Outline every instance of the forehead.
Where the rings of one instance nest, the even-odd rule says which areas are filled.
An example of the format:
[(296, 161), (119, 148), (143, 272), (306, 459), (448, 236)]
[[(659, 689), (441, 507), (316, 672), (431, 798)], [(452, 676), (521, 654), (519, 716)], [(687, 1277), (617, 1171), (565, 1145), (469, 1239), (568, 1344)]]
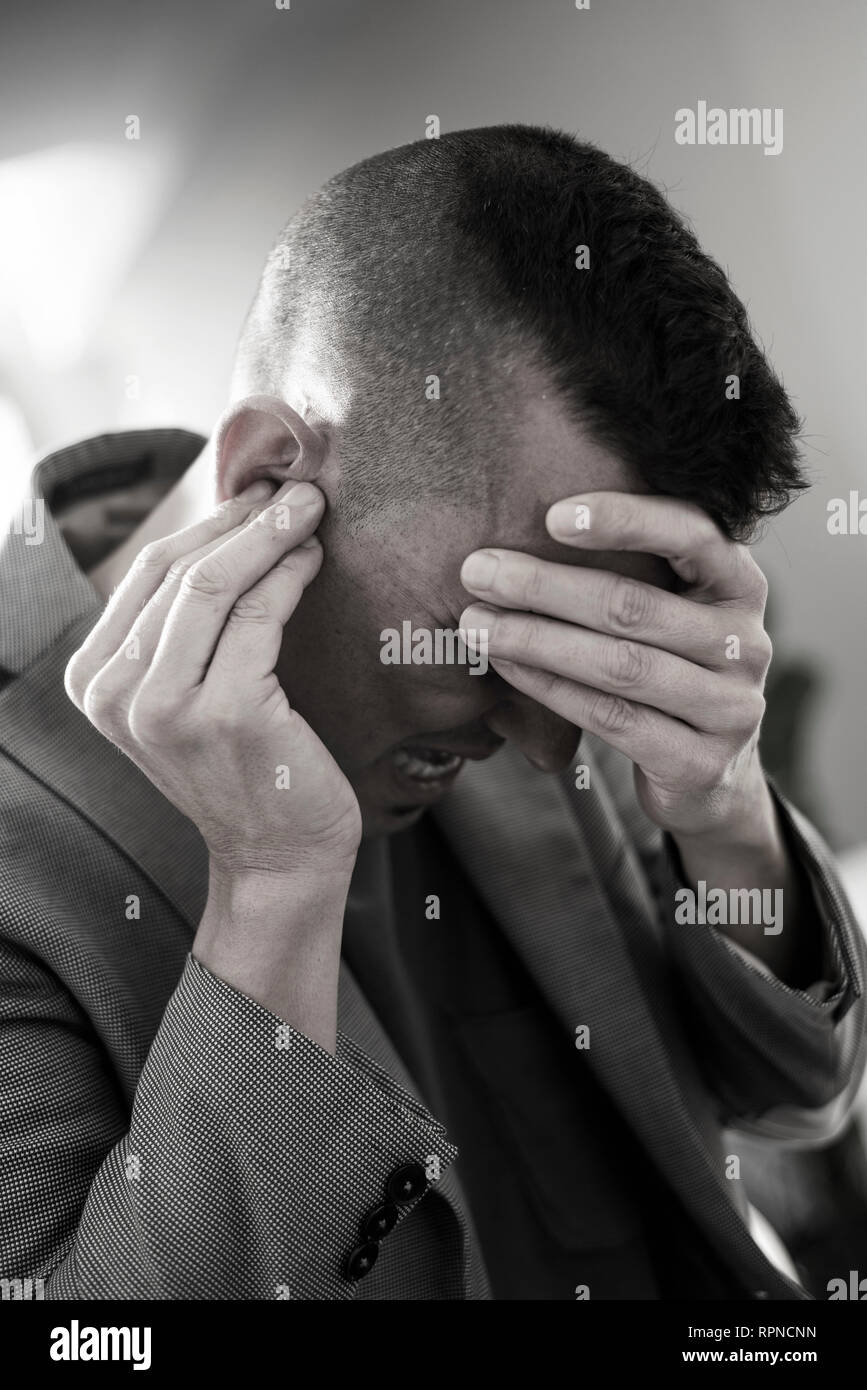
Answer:
[(545, 513), (554, 502), (580, 493), (605, 490), (646, 493), (649, 489), (623, 461), (593, 441), (567, 413), (551, 392), (541, 387), (527, 396), (506, 457), (502, 458), (493, 479), (480, 475), (478, 493), (450, 502), (422, 500), (383, 519), (376, 538), (369, 538), (369, 561), (378, 563), (386, 597), (390, 576), (405, 596), (440, 614), (449, 613), (455, 620), (468, 599), (458, 576), (464, 559), (475, 549), (490, 547), (521, 551), (551, 562), (608, 569), (667, 588), (673, 580), (668, 564), (657, 557), (622, 551), (580, 551), (552, 540), (545, 527)]

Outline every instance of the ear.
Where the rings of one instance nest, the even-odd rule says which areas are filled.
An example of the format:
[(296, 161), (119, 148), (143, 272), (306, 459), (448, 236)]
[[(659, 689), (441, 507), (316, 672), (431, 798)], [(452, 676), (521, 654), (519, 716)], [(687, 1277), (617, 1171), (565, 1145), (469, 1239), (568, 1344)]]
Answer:
[(273, 483), (276, 492), (287, 482), (316, 479), (326, 456), (326, 442), (322, 434), (312, 427), (281, 398), (256, 394), (231, 405), (221, 418), (216, 431), (215, 456), (217, 501), (221, 502), (233, 497), (257, 480), (264, 479)]

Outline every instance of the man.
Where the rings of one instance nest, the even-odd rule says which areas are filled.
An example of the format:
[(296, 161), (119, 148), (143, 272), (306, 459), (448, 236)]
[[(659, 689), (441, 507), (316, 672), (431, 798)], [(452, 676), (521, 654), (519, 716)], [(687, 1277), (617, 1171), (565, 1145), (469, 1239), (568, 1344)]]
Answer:
[[(741, 540), (799, 487), (795, 414), (755, 343), (730, 285), (657, 192), (597, 150), (550, 131), (510, 126), (451, 135), (372, 158), (330, 182), (287, 226), (269, 260), (240, 345), (231, 403), (210, 442), (173, 430), (110, 436), (59, 452), (36, 469), (35, 493), (46, 500), (44, 545), (11, 535), (5, 554), (4, 729), (3, 1270), (44, 1281), (49, 1297), (375, 1299), (805, 1297), (756, 1244), (727, 1125), (785, 1140), (820, 1142), (843, 1124), (864, 1066), (863, 948), (825, 846), (765, 782), (756, 753), (770, 645), (761, 625), (766, 583)], [(98, 497), (111, 518), (145, 512), (82, 571), (72, 547)], [(463, 629), (463, 659), (432, 661), (423, 635)], [(409, 660), (382, 659), (408, 622)]]

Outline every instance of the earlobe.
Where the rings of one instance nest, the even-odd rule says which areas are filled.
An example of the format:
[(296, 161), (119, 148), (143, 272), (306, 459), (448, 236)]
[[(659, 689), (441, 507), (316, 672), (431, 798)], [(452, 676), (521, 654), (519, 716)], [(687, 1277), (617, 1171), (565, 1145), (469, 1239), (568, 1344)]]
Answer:
[(279, 489), (287, 482), (315, 479), (322, 467), (327, 452), (324, 437), (281, 398), (256, 394), (233, 404), (221, 417), (215, 435), (215, 454), (217, 501), (223, 501), (235, 495), (259, 479), (268, 479)]

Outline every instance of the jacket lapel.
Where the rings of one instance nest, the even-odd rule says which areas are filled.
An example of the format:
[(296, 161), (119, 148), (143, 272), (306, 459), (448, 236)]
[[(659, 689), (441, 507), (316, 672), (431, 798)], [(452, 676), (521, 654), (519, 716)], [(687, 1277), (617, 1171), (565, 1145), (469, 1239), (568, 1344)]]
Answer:
[[(701, 1132), (710, 1115), (697, 1115), (685, 1103), (685, 1091), (701, 1095), (696, 1079), (680, 1074), (693, 1064), (682, 1050), (676, 1065), (649, 1003), (655, 981), (639, 978), (637, 964), (653, 939), (650, 899), (636, 890), (628, 905), (623, 898), (624, 884), (636, 878), (627, 860), (628, 850), (598, 787), (591, 756), (582, 748), (582, 761), (591, 766), (591, 786), (573, 794), (579, 801), (576, 815), (562, 780), (533, 773), (515, 749), (507, 746), (488, 763), (470, 764), (462, 771), (460, 783), (434, 813), (449, 842), (564, 1028), (564, 1046), (569, 1046), (579, 1024), (589, 1026), (590, 1047), (583, 1056), (682, 1202), (718, 1248), (724, 1248), (736, 1268), (752, 1268), (759, 1288), (785, 1290), (778, 1297), (804, 1296), (778, 1273), (754, 1244), (723, 1186), (722, 1165), (716, 1162)], [(631, 930), (643, 925), (643, 942), (630, 942), (623, 918), (632, 915)]]
[(63, 682), (66, 664), (95, 622), (101, 608), (94, 594), (94, 606), (78, 618), (42, 657), (0, 691), (0, 742), (9, 754), (56, 794), (64, 798), (131, 859), (194, 930), (203, 910), (207, 891), (207, 854), (196, 826), (164, 797), (138, 768), (88, 722), (67, 696)]

